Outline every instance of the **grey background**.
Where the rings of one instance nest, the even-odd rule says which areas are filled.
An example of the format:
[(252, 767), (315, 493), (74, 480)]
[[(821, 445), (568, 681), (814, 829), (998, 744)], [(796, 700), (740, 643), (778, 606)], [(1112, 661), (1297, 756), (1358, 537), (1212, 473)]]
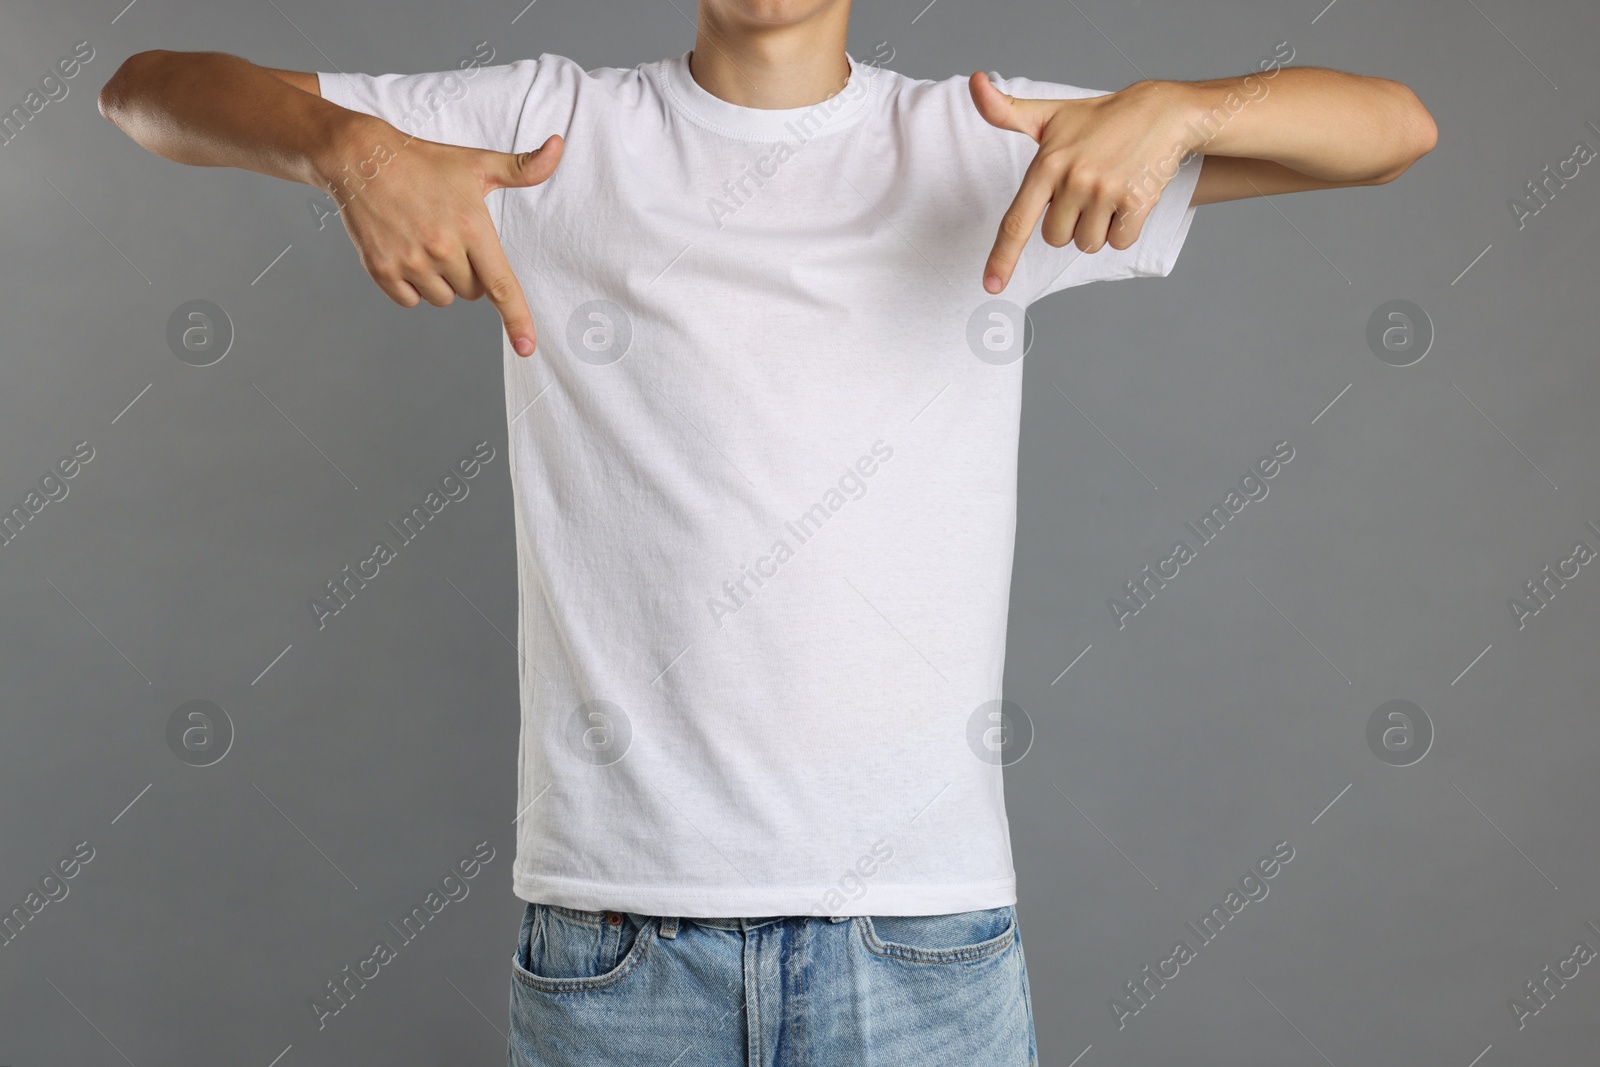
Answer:
[[(1600, 856), (1593, 844), (1600, 581), (1589, 566), (1520, 632), (1506, 602), (1600, 522), (1593, 247), (1600, 182), (1589, 165), (1520, 231), (1506, 202), (1600, 123), (1600, 15), (1587, 4), (1456, 2), (984, 4), (860, 3), (850, 42), (858, 57), (887, 41), (895, 69), (923, 78), (984, 69), (1113, 90), (1137, 78), (1241, 75), (1288, 40), (1296, 62), (1393, 77), (1413, 86), (1439, 122), (1440, 146), (1393, 185), (1202, 207), (1172, 277), (1074, 289), (1033, 306), (1007, 689), (1037, 726), (1033, 750), (1008, 772), (1008, 795), (1042, 1064), (1555, 1064), (1591, 1060), (1600, 1037), (1600, 980), (1589, 966), (1519, 1032), (1507, 1001), (1600, 921)], [(516, 721), (514, 556), (496, 320), (484, 302), (400, 311), (365, 277), (338, 223), (317, 230), (310, 189), (239, 171), (180, 168), (141, 151), (95, 113), (94, 94), (126, 55), (151, 47), (227, 50), (276, 67), (380, 72), (452, 68), (485, 39), (501, 61), (552, 50), (591, 66), (629, 66), (691, 47), (688, 0), (652, 3), (502, 4), (90, 2), (9, 5), (0, 42), (0, 103), (9, 109), (82, 38), (97, 54), (0, 156), (6, 284), (0, 288), (0, 501), (9, 509), (81, 439), (96, 457), (0, 556), (0, 903), (8, 910), (79, 840), (96, 856), (0, 956), (0, 1061), (8, 1065), (503, 1063), (509, 961), (521, 905), (509, 894)], [(482, 439), (498, 458), (344, 614), (317, 633), (304, 601)], [(481, 840), (497, 851), (470, 888), (321, 1033), (304, 1003)], [(1254, 504), (1121, 631), (1104, 603), (1281, 439), (1297, 453)], [(1120, 1031), (1107, 1005), (1281, 839), (1297, 850), (1270, 888)], [(228, 357), (206, 369), (180, 363), (164, 343), (168, 314), (191, 298), (221, 304), (238, 330)], [(197, 698), (221, 704), (238, 732), (226, 759), (202, 770), (175, 759), (164, 736), (172, 709)], [(1391, 298), (1419, 303), (1438, 330), (1426, 359), (1397, 369), (1367, 350), (1367, 317)], [(1392, 698), (1418, 703), (1438, 733), (1420, 764), (1390, 767), (1366, 746), (1367, 718)]]

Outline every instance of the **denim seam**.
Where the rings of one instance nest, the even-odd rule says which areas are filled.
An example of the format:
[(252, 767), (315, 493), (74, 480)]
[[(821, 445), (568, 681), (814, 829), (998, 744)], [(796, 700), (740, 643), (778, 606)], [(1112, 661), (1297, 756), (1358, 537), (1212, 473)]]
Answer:
[(514, 977), (525, 985), (545, 992), (556, 993), (598, 990), (617, 984), (634, 971), (642, 962), (654, 934), (654, 927), (648, 925), (641, 929), (633, 947), (617, 967), (603, 975), (593, 977), (557, 979), (536, 975), (520, 966), (514, 967)]
[(755, 1067), (764, 1054), (764, 1045), (761, 1032), (760, 963), (760, 934), (752, 942), (751, 931), (745, 930), (744, 935), (747, 951), (755, 952), (756, 964), (754, 971), (754, 978), (746, 998), (747, 1012), (753, 1006), (753, 1013), (749, 1019), (749, 1024), (753, 1026), (754, 1040), (748, 1054), (751, 1067)]
[(863, 916), (859, 927), (862, 939), (869, 951), (878, 956), (932, 964), (969, 961), (984, 958), (1002, 951), (1015, 941), (1016, 922), (1013, 918), (1006, 931), (990, 940), (973, 945), (950, 949), (933, 950), (921, 949), (884, 941), (871, 928), (870, 916)]

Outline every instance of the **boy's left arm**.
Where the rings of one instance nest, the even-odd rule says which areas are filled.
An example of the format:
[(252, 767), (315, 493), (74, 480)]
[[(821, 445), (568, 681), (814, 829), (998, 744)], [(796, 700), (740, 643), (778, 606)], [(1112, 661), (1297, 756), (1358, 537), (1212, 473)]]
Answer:
[(1182, 158), (1195, 151), (1205, 156), (1191, 203), (1201, 204), (1288, 192), (1384, 183), (1393, 180), (1436, 145), (1437, 131), (1431, 115), (1408, 87), (1395, 81), (1319, 68), (1280, 68), (1273, 73), (1197, 82), (1140, 81), (1118, 92), (1077, 99), (1021, 99), (1001, 93), (982, 72), (973, 74), (969, 87), (980, 114), (993, 126), (1030, 135), (1040, 146), (1005, 217), (985, 269), (985, 290), (999, 293), (1010, 280), (1020, 254), (1043, 214), (1042, 239), (1056, 248), (1073, 241), (1086, 254), (1108, 244), (1121, 250), (1131, 246)]

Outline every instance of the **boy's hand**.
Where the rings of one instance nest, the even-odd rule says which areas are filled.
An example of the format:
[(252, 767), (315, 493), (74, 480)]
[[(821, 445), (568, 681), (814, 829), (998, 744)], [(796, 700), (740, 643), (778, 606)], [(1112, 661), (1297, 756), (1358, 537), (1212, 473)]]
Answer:
[(561, 157), (562, 140), (554, 135), (533, 152), (515, 154), (455, 146), (409, 137), (388, 124), (373, 119), (344, 141), (335, 161), (320, 168), (328, 191), (340, 205), (340, 215), (368, 273), (392, 301), (409, 308), (424, 300), (438, 307), (450, 304), (457, 294), (472, 301), (486, 294), (499, 312), (515, 351), (523, 357), (533, 353), (536, 341), (533, 321), (523, 292), (507, 260), (483, 198), (494, 189), (536, 186), (551, 176)]
[(984, 288), (993, 294), (1002, 291), (1043, 212), (1042, 239), (1057, 248), (1073, 240), (1084, 253), (1094, 253), (1106, 243), (1123, 250), (1134, 243), (1150, 210), (1175, 172), (1178, 159), (1188, 150), (1182, 112), (1168, 91), (1171, 83), (1139, 82), (1119, 92), (1081, 99), (1019, 99), (1000, 92), (981, 71), (973, 74), (968, 84), (978, 112), (993, 126), (1030, 135), (1040, 146), (1005, 217), (985, 268)]

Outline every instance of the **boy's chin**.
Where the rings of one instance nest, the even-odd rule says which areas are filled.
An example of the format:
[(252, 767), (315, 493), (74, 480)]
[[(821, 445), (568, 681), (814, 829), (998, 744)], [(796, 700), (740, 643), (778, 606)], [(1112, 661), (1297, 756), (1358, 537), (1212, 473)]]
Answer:
[(708, 0), (708, 6), (727, 17), (743, 21), (774, 25), (802, 22), (818, 13), (849, 0)]

